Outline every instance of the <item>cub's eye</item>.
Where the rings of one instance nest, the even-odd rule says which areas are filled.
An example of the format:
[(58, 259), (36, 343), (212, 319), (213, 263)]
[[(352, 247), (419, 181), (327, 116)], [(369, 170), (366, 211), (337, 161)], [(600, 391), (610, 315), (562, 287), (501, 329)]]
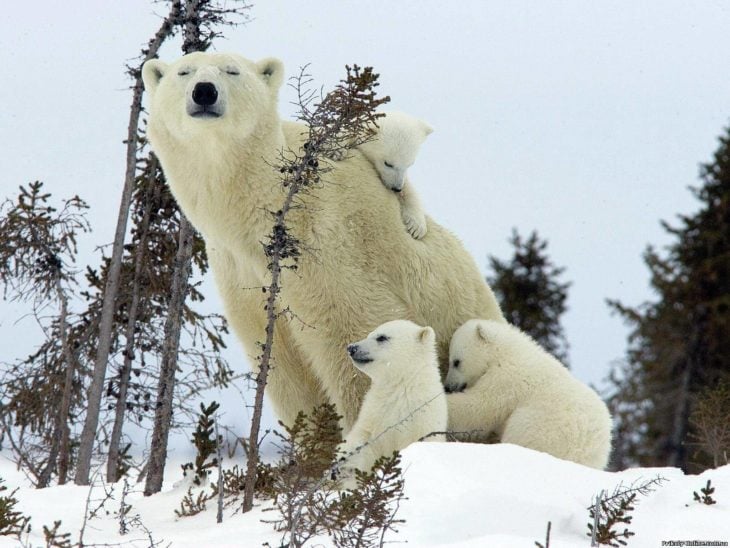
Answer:
[(376, 341), (380, 343), (388, 341), (390, 339), (385, 335), (379, 335), (376, 339)]
[(391, 169), (395, 168), (393, 167), (395, 166), (386, 161), (384, 161), (384, 165), (389, 168)]
[(185, 76), (190, 74), (190, 69), (182, 69), (178, 71), (178, 75), (181, 76)]
[(453, 364), (452, 364), (454, 368), (458, 368), (459, 367), (461, 363), (460, 360), (456, 359), (458, 360), (454, 360)]
[(238, 69), (234, 67), (228, 67), (224, 69), (225, 73), (229, 75), (239, 75), (240, 73)]

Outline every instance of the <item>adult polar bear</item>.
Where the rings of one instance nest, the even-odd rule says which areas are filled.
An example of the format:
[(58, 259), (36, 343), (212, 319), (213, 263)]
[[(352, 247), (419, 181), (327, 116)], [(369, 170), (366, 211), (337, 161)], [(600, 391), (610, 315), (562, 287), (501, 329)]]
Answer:
[[(456, 328), (471, 318), (503, 319), (499, 306), (473, 261), (455, 237), (429, 219), (427, 237), (416, 242), (402, 226), (398, 199), (382, 184), (371, 163), (356, 149), (347, 159), (335, 163), (323, 186), (302, 197), (305, 207), (292, 212), (288, 223), (304, 249), (297, 272), (284, 271), (281, 299), (301, 321), (281, 318), (276, 323), (273, 362), (267, 393), (280, 419), (290, 425), (299, 410), (308, 410), (329, 398), (342, 415), (346, 433), (353, 425), (369, 382), (364, 374), (354, 372), (345, 349), (349, 342), (359, 339), (386, 320), (405, 319), (433, 327), (437, 335), (440, 365), (447, 370), (449, 339)], [(234, 54), (192, 53), (168, 64), (156, 59), (147, 62), (143, 69), (144, 86), (150, 97), (148, 135), (180, 207), (206, 240), (210, 264), (225, 307), (225, 314), (252, 359), (260, 352), (256, 342), (263, 340), (266, 318), (261, 287), (270, 283), (262, 243), (273, 227), (271, 215), (284, 201), (275, 166), (283, 149), (299, 150), (303, 141), (303, 125), (280, 120), (277, 110), (278, 92), (283, 80), (283, 66), (279, 60), (266, 59), (256, 63)]]

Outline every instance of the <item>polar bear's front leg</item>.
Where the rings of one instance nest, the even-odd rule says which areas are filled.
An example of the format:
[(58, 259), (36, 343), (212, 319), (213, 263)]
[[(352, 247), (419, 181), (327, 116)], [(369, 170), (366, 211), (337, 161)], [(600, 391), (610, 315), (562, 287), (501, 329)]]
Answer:
[(406, 181), (405, 185), (398, 195), (401, 208), (401, 216), (408, 232), (415, 239), (422, 239), (425, 235), (427, 231), (427, 227), (425, 215), (419, 198), (417, 194), (412, 188), (410, 182)]
[(500, 429), (503, 425), (506, 418), (497, 405), (492, 407), (490, 398), (486, 397), (483, 392), (468, 389), (463, 392), (447, 394), (448, 416), (448, 431), (453, 433), (457, 439), (467, 441), (478, 441), (488, 439), (492, 433)]

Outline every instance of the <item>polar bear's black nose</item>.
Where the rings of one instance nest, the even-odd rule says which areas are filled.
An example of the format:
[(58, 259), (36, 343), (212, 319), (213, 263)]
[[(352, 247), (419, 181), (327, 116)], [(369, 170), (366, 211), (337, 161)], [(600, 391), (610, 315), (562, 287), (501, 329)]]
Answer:
[(347, 349), (348, 353), (350, 356), (354, 356), (356, 354), (358, 350), (358, 346), (354, 344), (350, 344), (352, 345), (348, 345)]
[(209, 82), (200, 82), (195, 85), (192, 96), (195, 103), (202, 106), (208, 106), (212, 105), (217, 101), (218, 93), (214, 84)]

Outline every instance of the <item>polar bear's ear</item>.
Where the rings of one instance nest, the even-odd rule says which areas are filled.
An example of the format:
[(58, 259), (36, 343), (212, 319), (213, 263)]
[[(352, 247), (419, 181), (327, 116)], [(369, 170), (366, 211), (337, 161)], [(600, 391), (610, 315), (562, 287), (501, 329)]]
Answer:
[(148, 94), (153, 95), (168, 66), (166, 63), (158, 59), (150, 59), (143, 65), (142, 72), (144, 87)]
[(421, 120), (420, 119), (421, 130), (423, 131), (424, 137), (426, 137), (432, 133), (433, 129), (430, 125), (425, 122)]
[(488, 334), (485, 328), (481, 324), (477, 324), (476, 330), (477, 336), (477, 338), (481, 341), (485, 343), (489, 343), (490, 339)]
[(279, 60), (275, 58), (265, 58), (257, 63), (257, 67), (259, 74), (270, 89), (276, 91), (281, 85), (283, 81), (284, 70), (283, 63)]
[(427, 343), (435, 341), (435, 332), (431, 327), (427, 326), (422, 328), (418, 334), (418, 338), (419, 342), (423, 343)]

